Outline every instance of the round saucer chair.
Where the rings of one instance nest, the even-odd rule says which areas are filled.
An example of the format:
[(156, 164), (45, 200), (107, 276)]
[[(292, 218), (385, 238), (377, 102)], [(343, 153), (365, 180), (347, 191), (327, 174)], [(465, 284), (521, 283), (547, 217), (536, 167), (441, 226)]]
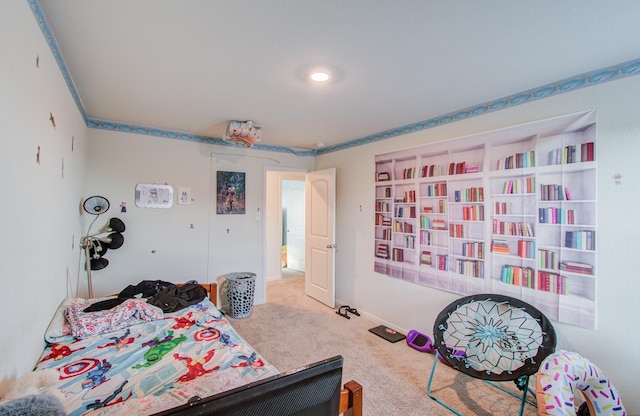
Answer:
[[(495, 294), (479, 294), (465, 297), (455, 301), (442, 310), (435, 321), (433, 331), (437, 357), (434, 361), (426, 389), (428, 396), (457, 415), (463, 415), (431, 393), (431, 384), (440, 358), (455, 369), (472, 377), (483, 380), (503, 391), (521, 399), (519, 416), (523, 414), (525, 402), (536, 406), (535, 393), (529, 389), (529, 377), (535, 374), (543, 360), (556, 349), (556, 335), (552, 325), (543, 313), (526, 302), (507, 296)], [(520, 397), (495, 382), (513, 381), (523, 393)], [(527, 400), (527, 391), (533, 395), (534, 401)]]

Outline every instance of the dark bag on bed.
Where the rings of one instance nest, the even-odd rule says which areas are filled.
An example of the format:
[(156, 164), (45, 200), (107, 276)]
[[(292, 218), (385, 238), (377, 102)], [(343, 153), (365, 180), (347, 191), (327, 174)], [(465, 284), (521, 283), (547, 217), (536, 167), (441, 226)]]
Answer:
[(148, 299), (148, 303), (162, 309), (164, 313), (174, 312), (199, 302), (206, 298), (207, 294), (206, 290), (199, 284), (195, 283), (186, 283), (180, 286), (171, 286), (162, 290), (155, 295)]

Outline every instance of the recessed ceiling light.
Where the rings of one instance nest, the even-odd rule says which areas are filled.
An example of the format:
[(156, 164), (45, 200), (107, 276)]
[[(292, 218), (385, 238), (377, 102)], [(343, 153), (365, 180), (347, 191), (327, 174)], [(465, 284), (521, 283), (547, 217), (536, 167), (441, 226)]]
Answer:
[(324, 82), (328, 81), (330, 77), (329, 73), (321, 71), (319, 71), (311, 73), (310, 77), (313, 81), (320, 82)]

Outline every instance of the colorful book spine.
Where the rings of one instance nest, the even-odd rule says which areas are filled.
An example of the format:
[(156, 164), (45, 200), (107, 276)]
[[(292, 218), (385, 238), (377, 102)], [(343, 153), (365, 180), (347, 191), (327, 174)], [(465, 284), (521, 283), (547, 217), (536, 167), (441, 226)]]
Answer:
[(501, 273), (500, 280), (504, 283), (512, 285), (531, 288), (535, 288), (534, 279), (534, 269), (530, 267), (524, 267), (513, 265), (503, 265), (501, 269)]
[(514, 154), (504, 158), (500, 158), (497, 162), (497, 169), (500, 170), (516, 169), (534, 167), (536, 166), (535, 161), (535, 150), (530, 150), (530, 151), (519, 153)]
[(476, 260), (456, 259), (455, 269), (456, 273), (469, 277), (480, 278), (484, 278), (484, 262), (480, 260)]
[(568, 280), (566, 277), (556, 273), (551, 273), (543, 271), (538, 271), (538, 275), (536, 289), (557, 294), (564, 295), (569, 294), (568, 285)]
[(582, 250), (595, 250), (595, 231), (591, 230), (583, 230), (579, 231), (565, 231), (565, 242), (564, 247)]

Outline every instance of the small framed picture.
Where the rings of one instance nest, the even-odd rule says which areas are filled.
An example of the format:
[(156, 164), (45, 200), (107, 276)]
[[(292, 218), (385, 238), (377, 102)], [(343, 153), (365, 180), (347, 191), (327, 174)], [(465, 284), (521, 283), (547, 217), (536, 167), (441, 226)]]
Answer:
[(136, 185), (135, 194), (135, 202), (137, 207), (146, 208), (170, 208), (173, 204), (173, 187), (169, 185), (149, 184), (140, 183)]
[(245, 214), (245, 172), (235, 172), (217, 171), (217, 214), (225, 215), (230, 214)]
[(178, 187), (178, 191), (177, 202), (179, 205), (184, 204), (191, 204), (192, 200), (191, 193), (191, 188), (185, 187)]

